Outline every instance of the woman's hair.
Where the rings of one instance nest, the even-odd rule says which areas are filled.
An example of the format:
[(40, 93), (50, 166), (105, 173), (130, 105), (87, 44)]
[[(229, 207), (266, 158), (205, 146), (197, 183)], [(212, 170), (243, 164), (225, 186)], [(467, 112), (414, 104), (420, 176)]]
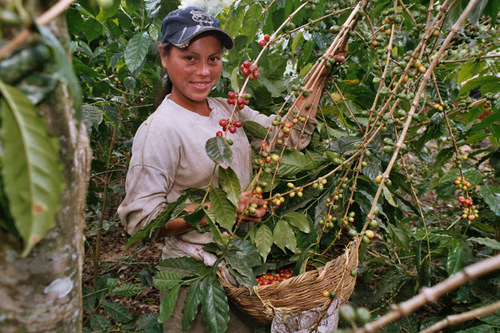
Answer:
[[(167, 71), (164, 86), (160, 89), (156, 95), (155, 100), (155, 108), (159, 106), (167, 95), (171, 93), (172, 89), (172, 82), (168, 76), (168, 72)], [(165, 56), (169, 57), (171, 49), (175, 46), (172, 44), (167, 42), (162, 44), (161, 43), (160, 54), (161, 57)], [(220, 42), (222, 48), (223, 42), (222, 37), (217, 33), (213, 31), (209, 31), (202, 33), (197, 36), (191, 40), (191, 43), (201, 37), (209, 35), (216, 37)]]
[[(167, 95), (171, 93), (172, 89), (172, 82), (168, 76), (167, 72), (165, 76), (166, 77), (165, 82), (163, 86), (158, 92), (156, 95), (155, 100), (155, 108), (157, 108), (162, 102)], [(161, 46), (160, 50), (160, 55), (161, 57), (165, 56), (169, 56), (171, 50), (173, 46), (173, 44), (167, 43), (162, 43)]]

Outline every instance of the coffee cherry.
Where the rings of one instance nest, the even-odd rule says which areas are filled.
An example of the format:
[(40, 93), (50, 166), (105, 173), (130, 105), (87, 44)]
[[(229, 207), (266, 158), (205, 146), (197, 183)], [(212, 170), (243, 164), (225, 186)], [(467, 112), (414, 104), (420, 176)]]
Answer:
[(219, 125), (223, 127), (226, 126), (227, 126), (227, 121), (226, 119), (222, 119), (219, 121)]
[(267, 45), (267, 41), (263, 39), (264, 40), (259, 40), (258, 44), (261, 46), (263, 46)]
[(270, 41), (270, 36), (271, 35), (267, 34), (264, 36), (264, 40), (266, 41)]
[(231, 124), (228, 129), (230, 133), (235, 133), (236, 131), (236, 126), (232, 125)]

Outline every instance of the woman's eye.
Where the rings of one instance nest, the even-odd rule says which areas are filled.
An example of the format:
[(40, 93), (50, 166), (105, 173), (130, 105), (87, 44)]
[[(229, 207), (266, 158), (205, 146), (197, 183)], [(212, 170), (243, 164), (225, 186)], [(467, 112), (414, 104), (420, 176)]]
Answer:
[(194, 61), (194, 57), (192, 56), (186, 56), (185, 59), (189, 61)]

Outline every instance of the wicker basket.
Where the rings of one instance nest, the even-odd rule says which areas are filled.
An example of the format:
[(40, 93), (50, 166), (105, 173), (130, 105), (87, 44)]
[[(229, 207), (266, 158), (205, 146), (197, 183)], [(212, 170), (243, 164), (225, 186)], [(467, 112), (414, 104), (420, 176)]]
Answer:
[(239, 308), (263, 325), (270, 325), (277, 311), (284, 311), (288, 313), (294, 313), (319, 307), (329, 304), (330, 299), (322, 295), (323, 291), (335, 292), (340, 301), (339, 305), (346, 303), (354, 290), (356, 278), (351, 275), (351, 271), (357, 269), (358, 259), (356, 240), (346, 244), (343, 249), (331, 254), (332, 259), (324, 266), (287, 279), (277, 284), (258, 286), (254, 287), (251, 295), (247, 287), (236, 287), (230, 284), (219, 274), (219, 278), (230, 300)]

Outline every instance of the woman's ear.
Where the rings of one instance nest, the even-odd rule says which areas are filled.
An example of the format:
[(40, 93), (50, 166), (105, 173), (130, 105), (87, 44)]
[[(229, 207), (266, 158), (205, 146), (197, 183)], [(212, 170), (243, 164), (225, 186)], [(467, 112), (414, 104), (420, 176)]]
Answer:
[(158, 44), (158, 49), (161, 59), (162, 65), (166, 70), (167, 52), (165, 50), (163, 45), (161, 44), (159, 46)]

